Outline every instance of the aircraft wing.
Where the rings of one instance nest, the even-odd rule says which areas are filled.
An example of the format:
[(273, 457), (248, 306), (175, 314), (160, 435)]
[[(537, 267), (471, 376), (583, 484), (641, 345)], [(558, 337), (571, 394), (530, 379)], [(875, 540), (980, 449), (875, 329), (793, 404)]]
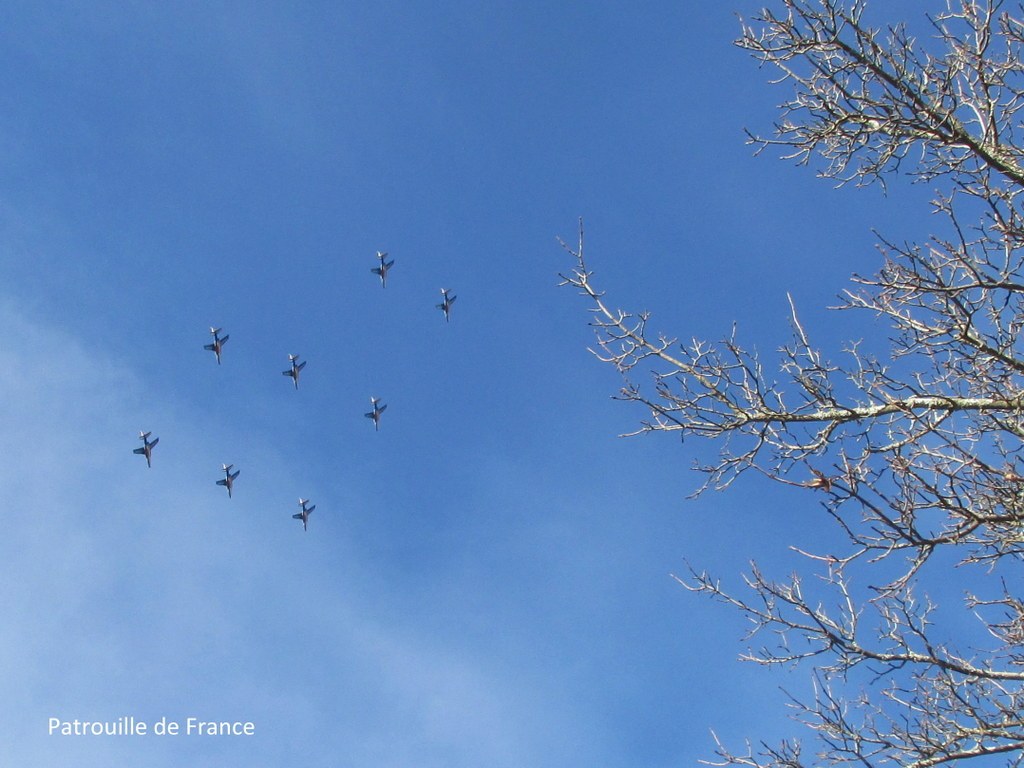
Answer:
[(386, 409), (388, 407), (387, 404), (383, 404), (385, 405), (381, 405), (377, 410), (377, 413), (383, 413)]
[(300, 371), (305, 367), (306, 363), (306, 361), (301, 361), (296, 367), (296, 371)]
[(297, 513), (292, 515), (293, 519), (303, 520), (303, 516), (301, 513)]
[(371, 419), (375, 417), (375, 412), (368, 412), (364, 414), (364, 416)]
[(215, 345), (213, 344), (206, 344), (205, 346), (204, 344), (204, 349), (210, 351), (215, 351)]
[(371, 270), (374, 274), (381, 275), (383, 271), (383, 269), (379, 267), (375, 267), (377, 268), (372, 268)]
[(134, 454), (145, 455), (147, 449), (143, 448), (137, 448), (132, 450)]
[(239, 476), (240, 472), (240, 470), (236, 470), (234, 473), (229, 475), (229, 477), (233, 480)]
[(149, 447), (151, 448), (157, 445), (159, 441), (159, 437), (157, 437), (149, 443)]
[(226, 479), (216, 480), (216, 484), (220, 485), (225, 486), (227, 485), (227, 481)]
[(450, 296), (446, 298), (449, 305), (451, 305), (456, 300), (457, 296), (453, 295)]
[(291, 376), (295, 375), (294, 374), (292, 368), (288, 370), (282, 371), (282, 375)]

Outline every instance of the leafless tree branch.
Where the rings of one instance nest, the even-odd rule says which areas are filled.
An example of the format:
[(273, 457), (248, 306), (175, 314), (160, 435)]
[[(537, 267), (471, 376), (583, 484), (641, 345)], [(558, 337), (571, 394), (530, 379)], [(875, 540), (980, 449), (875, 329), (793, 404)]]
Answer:
[[(855, 275), (835, 310), (870, 312), (892, 328), (885, 339), (852, 342), (831, 356), (818, 349), (790, 299), (791, 338), (770, 361), (741, 342), (735, 328), (717, 344), (652, 333), (650, 315), (617, 309), (597, 286), (584, 252), (583, 222), (575, 245), (562, 244), (574, 263), (560, 278), (588, 301), (597, 338), (593, 353), (624, 376), (620, 397), (650, 413), (636, 432), (673, 432), (715, 441), (718, 457), (703, 467), (702, 491), (723, 489), (748, 470), (813, 495), (849, 542), (845, 552), (798, 552), (804, 572), (774, 580), (754, 564), (738, 592), (695, 568), (679, 579), (684, 586), (740, 611), (751, 622), (745, 659), (764, 666), (810, 665), (813, 695), (788, 701), (794, 717), (811, 730), (813, 756), (796, 739), (732, 751), (716, 736), (716, 766), (935, 766), (984, 757), (1012, 767), (1024, 765), (1024, 600), (1018, 595), (1024, 546), (1024, 473), (1019, 464), (1024, 431), (1024, 208), (1024, 111), (1024, 7), (997, 0), (953, 0), (920, 21), (923, 37), (912, 36), (906, 23), (872, 28), (864, 0), (775, 0), (775, 7), (744, 23), (738, 45), (780, 75), (776, 81), (791, 90), (770, 136), (748, 135), (757, 152), (772, 148), (842, 184), (867, 185), (901, 175), (936, 185), (937, 232), (924, 244), (906, 243), (878, 235), (883, 264), (875, 276)], [(963, 603), (939, 609), (928, 596), (930, 584), (964, 583)], [(968, 616), (979, 631), (963, 631)]]

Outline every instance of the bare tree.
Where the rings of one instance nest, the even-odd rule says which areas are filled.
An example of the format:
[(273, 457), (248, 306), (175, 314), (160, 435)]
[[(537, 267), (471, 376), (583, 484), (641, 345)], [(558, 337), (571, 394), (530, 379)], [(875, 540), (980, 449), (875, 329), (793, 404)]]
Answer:
[[(837, 309), (868, 311), (889, 321), (893, 332), (876, 345), (853, 343), (829, 356), (817, 349), (792, 308), (792, 339), (769, 365), (732, 335), (716, 345), (696, 340), (684, 345), (649, 331), (649, 315), (614, 310), (594, 284), (584, 255), (582, 224), (572, 271), (561, 276), (591, 303), (598, 342), (593, 352), (624, 375), (621, 399), (641, 404), (651, 414), (638, 431), (679, 433), (714, 439), (719, 449), (699, 492), (723, 488), (750, 470), (815, 494), (848, 542), (840, 553), (801, 552), (814, 579), (773, 580), (754, 565), (739, 593), (696, 568), (681, 582), (737, 609), (753, 622), (747, 659), (764, 665), (809, 665), (814, 693), (789, 703), (810, 732), (808, 749), (797, 739), (774, 745), (760, 742), (735, 752), (719, 741), (716, 764), (757, 766), (856, 765), (932, 766), (981, 757), (984, 764), (1024, 765), (1024, 597), (1020, 594), (1024, 531), (1024, 469), (1019, 465), (1024, 428), (1024, 349), (1019, 339), (1024, 320), (1024, 149), (1019, 136), (1024, 98), (1024, 7), (993, 0), (955, 0), (920, 21), (924, 36), (916, 40), (904, 24), (871, 28), (863, 0), (779, 0), (744, 26), (737, 44), (781, 74), (777, 82), (792, 90), (770, 137), (749, 136), (758, 151), (772, 147), (841, 184), (866, 185), (905, 175), (935, 186), (938, 232), (922, 245), (880, 240), (884, 263), (876, 276), (854, 276)], [(945, 578), (970, 590), (962, 605), (936, 609), (927, 588)], [(966, 613), (979, 631), (964, 631)]]

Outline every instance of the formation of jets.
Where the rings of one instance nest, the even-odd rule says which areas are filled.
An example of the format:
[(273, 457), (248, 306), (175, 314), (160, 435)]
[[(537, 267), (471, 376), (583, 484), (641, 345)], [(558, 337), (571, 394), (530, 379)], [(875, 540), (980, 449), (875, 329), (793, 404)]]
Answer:
[[(212, 342), (204, 345), (205, 350), (213, 352), (219, 366), (221, 362), (223, 349), (229, 338), (228, 334), (221, 336), (222, 328), (210, 327), (209, 332), (213, 338)], [(144, 444), (140, 447), (133, 449), (133, 454), (144, 455), (148, 467), (152, 467), (153, 448), (159, 443), (159, 436), (150, 440), (151, 432), (140, 432), (139, 438)], [(370, 270), (380, 278), (382, 288), (386, 288), (387, 276), (396, 261), (387, 259), (389, 253), (377, 251), (378, 266)], [(230, 499), (232, 496), (233, 484), (240, 474), (240, 470), (233, 470), (234, 464), (222, 464), (221, 469), (224, 475), (221, 479), (216, 480), (216, 484), (225, 488)], [(292, 379), (295, 389), (298, 390), (300, 373), (306, 365), (306, 361), (301, 361), (299, 355), (288, 354), (290, 368), (281, 372)], [(371, 411), (365, 413), (365, 417), (373, 421), (375, 431), (379, 431), (380, 419), (387, 406), (377, 397), (371, 397)], [(292, 515), (293, 519), (302, 520), (303, 530), (308, 530), (308, 520), (316, 505), (309, 505), (309, 499), (299, 498), (300, 511)], [(456, 299), (456, 295), (451, 295), (448, 289), (441, 289), (442, 302), (435, 306), (443, 311), (446, 322), (450, 322), (450, 314), (452, 305)]]

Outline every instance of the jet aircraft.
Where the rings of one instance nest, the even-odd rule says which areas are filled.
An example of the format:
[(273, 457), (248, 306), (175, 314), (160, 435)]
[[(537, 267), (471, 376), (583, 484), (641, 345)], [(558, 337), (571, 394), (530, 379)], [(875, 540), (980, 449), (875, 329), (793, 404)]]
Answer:
[(364, 416), (373, 420), (375, 427), (375, 431), (379, 430), (379, 423), (381, 415), (387, 408), (387, 404), (379, 405), (380, 399), (381, 398), (371, 397), (372, 411), (364, 414)]
[(447, 323), (449, 320), (451, 305), (453, 304), (457, 297), (454, 295), (449, 296), (449, 289), (442, 288), (441, 291), (443, 298), (443, 302), (438, 304), (435, 306), (443, 312)]
[(380, 266), (370, 270), (381, 278), (382, 287), (386, 288), (386, 279), (388, 270), (393, 266), (395, 260), (385, 261), (388, 252), (382, 252), (378, 251), (377, 256), (380, 262)]
[(308, 521), (311, 514), (315, 509), (315, 505), (307, 506), (309, 500), (300, 498), (298, 502), (300, 506), (300, 512), (292, 516), (294, 519), (301, 520), (303, 524), (304, 530), (308, 530)]
[(281, 374), (292, 377), (295, 388), (298, 389), (300, 371), (306, 366), (306, 361), (298, 362), (299, 355), (288, 355), (291, 365), (290, 369), (283, 371)]
[(148, 467), (151, 467), (152, 449), (156, 446), (159, 441), (159, 437), (155, 438), (151, 441), (149, 441), (150, 432), (140, 432), (139, 439), (143, 440), (143, 446), (132, 450), (134, 454), (144, 455), (146, 459)]
[(221, 363), (221, 355), (224, 344), (228, 341), (229, 337), (228, 335), (221, 337), (219, 335), (221, 328), (215, 328), (211, 327), (210, 332), (213, 337), (213, 342), (210, 344), (204, 345), (204, 349), (214, 352), (218, 365)]
[(229, 498), (233, 497), (232, 496), (233, 481), (240, 475), (240, 470), (236, 470), (234, 473), (230, 472), (234, 465), (228, 464), (222, 464), (222, 471), (225, 473), (225, 477), (216, 481), (216, 484), (226, 487)]

